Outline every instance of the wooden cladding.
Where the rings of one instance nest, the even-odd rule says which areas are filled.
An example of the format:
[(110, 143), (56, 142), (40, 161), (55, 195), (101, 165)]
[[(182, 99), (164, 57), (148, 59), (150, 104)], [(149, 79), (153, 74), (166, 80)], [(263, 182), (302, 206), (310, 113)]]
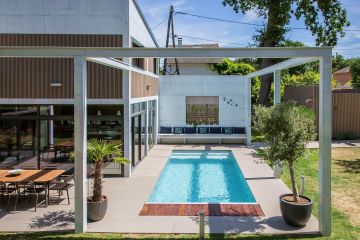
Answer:
[[(40, 58), (0, 58), (0, 98), (53, 98), (57, 99), (62, 98), (73, 98), (74, 92), (73, 59), (69, 58), (46, 59)], [(105, 99), (117, 99), (122, 98), (122, 71), (117, 69), (90, 62), (87, 63), (88, 85), (88, 98)], [(62, 86), (51, 86), (52, 82), (61, 83)]]
[(78, 34), (0, 34), (0, 46), (45, 46), (68, 47), (122, 47), (122, 35), (100, 35)]
[[(67, 58), (0, 58), (0, 98), (73, 98), (74, 93), (73, 58)], [(122, 35), (77, 35), (55, 34), (0, 34), (0, 46), (35, 46), (80, 47), (122, 47)], [(95, 63), (87, 62), (88, 86), (88, 98), (105, 99), (117, 99), (122, 98), (122, 70), (116, 69)], [(52, 82), (61, 83), (61, 86), (51, 86)]]
[(158, 79), (154, 77), (149, 76), (135, 72), (132, 72), (132, 76), (131, 83), (132, 81), (131, 92), (131, 97), (134, 98), (156, 96), (158, 95)]

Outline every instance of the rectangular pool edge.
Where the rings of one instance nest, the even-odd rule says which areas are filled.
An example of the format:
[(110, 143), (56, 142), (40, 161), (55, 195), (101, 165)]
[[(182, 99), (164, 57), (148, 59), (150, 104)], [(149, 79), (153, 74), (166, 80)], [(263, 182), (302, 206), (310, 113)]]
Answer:
[(236, 204), (232, 203), (181, 203), (162, 203), (158, 204), (154, 203), (145, 203), (142, 209), (139, 214), (139, 216), (198, 216), (199, 211), (203, 210), (206, 216), (236, 216), (257, 217), (261, 217), (265, 216), (263, 211), (259, 204), (257, 203)]

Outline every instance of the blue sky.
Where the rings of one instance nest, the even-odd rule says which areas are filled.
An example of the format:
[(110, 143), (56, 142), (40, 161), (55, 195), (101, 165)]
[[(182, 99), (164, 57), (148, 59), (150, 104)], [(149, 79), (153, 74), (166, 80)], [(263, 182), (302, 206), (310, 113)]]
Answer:
[[(154, 27), (167, 18), (170, 4), (174, 6), (175, 10), (194, 14), (245, 22), (260, 24), (264, 23), (263, 19), (258, 18), (254, 12), (249, 12), (245, 15), (241, 14), (237, 14), (229, 7), (223, 7), (220, 0), (138, 0), (139, 3), (151, 27)], [(251, 38), (255, 31), (256, 27), (252, 26), (201, 19), (179, 14), (175, 16), (175, 33), (181, 35), (226, 42), (242, 44), (246, 45), (251, 42)], [(360, 31), (348, 32), (344, 38), (340, 38), (334, 52), (338, 52), (346, 57), (360, 57)], [(340, 0), (348, 12), (348, 18), (351, 23), (350, 29), (360, 29), (360, 7), (359, 0)], [(314, 38), (309, 31), (303, 30), (293, 30), (286, 35), (289, 39), (301, 41), (310, 46), (314, 46), (315, 42)], [(166, 21), (153, 30), (160, 46), (164, 46), (166, 37)], [(209, 41), (199, 40), (183, 37), (184, 44), (205, 43), (212, 43)], [(290, 26), (295, 27), (305, 27), (302, 20), (298, 21), (292, 18)], [(241, 45), (219, 43), (223, 47), (241, 47)]]

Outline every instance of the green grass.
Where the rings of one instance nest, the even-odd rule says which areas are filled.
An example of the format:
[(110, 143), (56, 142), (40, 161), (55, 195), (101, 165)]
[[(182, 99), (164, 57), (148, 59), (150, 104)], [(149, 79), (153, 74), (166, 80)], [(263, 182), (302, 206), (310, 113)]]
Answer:
[[(317, 218), (318, 212), (318, 150), (311, 150), (309, 156), (295, 163), (295, 166), (298, 180), (301, 175), (305, 176), (305, 194), (314, 200), (314, 208), (313, 213)], [(360, 239), (360, 227), (350, 222), (351, 213), (346, 215), (346, 206), (353, 204), (350, 202), (343, 202), (337, 203), (338, 199), (333, 199), (332, 224), (332, 236), (329, 238), (322, 238), (325, 239), (355, 239), (353, 240)], [(347, 191), (350, 186), (348, 181), (344, 181), (344, 179), (352, 179), (352, 193), (348, 193), (351, 195), (358, 193), (360, 190), (360, 185), (358, 180), (360, 176), (356, 172), (347, 171), (343, 167), (339, 167), (337, 160), (340, 161), (345, 161), (347, 160), (332, 159), (332, 188), (333, 196), (338, 192), (342, 192), (341, 190)], [(283, 181), (290, 187), (290, 177), (286, 168), (282, 177)], [(354, 158), (360, 149), (355, 148), (351, 149), (350, 148), (345, 151), (352, 151), (354, 156), (350, 157), (352, 161), (357, 162), (358, 159)], [(344, 149), (333, 149), (333, 155), (341, 155)]]
[[(360, 174), (360, 148), (349, 148), (345, 149), (333, 149), (332, 169), (333, 195), (338, 196), (333, 199), (333, 210), (332, 215), (333, 219), (333, 233), (331, 237), (297, 236), (271, 236), (267, 235), (221, 234), (213, 234), (205, 236), (209, 239), (223, 239), (264, 240), (306, 239), (321, 240), (353, 240), (360, 239), (360, 225), (359, 227), (360, 215), (356, 213), (360, 207)], [(151, 240), (160, 239), (198, 239), (198, 235), (194, 234), (112, 234), (81, 234), (59, 233), (40, 233), (24, 234), (0, 233), (0, 240), (4, 239), (8, 240), (49, 239), (79, 240), (82, 239), (86, 240), (101, 239), (113, 240), (118, 239), (147, 239)], [(309, 156), (295, 164), (295, 166), (298, 180), (300, 175), (305, 176), (305, 194), (314, 200), (314, 209), (313, 214), (317, 217), (318, 211), (318, 198), (317, 194), (318, 188), (317, 178), (318, 174), (318, 169), (317, 150), (311, 150)], [(286, 168), (282, 177), (286, 184), (290, 185), (289, 175)], [(347, 208), (352, 205), (354, 208)], [(339, 196), (344, 196), (344, 199)]]

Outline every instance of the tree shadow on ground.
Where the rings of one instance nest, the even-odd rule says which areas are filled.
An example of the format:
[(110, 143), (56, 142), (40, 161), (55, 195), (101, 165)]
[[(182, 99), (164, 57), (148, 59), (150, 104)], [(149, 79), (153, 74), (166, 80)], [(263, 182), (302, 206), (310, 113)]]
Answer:
[(75, 219), (75, 215), (73, 210), (67, 211), (62, 210), (58, 211), (54, 211), (48, 212), (41, 216), (38, 216), (32, 219), (30, 224), (29, 225), (30, 228), (36, 230), (40, 230), (45, 228), (48, 229), (55, 229), (53, 230), (65, 229), (69, 227), (74, 226)]
[(342, 170), (347, 173), (358, 174), (360, 173), (360, 159), (357, 159), (353, 160), (334, 160), (335, 164), (340, 166), (344, 169)]

